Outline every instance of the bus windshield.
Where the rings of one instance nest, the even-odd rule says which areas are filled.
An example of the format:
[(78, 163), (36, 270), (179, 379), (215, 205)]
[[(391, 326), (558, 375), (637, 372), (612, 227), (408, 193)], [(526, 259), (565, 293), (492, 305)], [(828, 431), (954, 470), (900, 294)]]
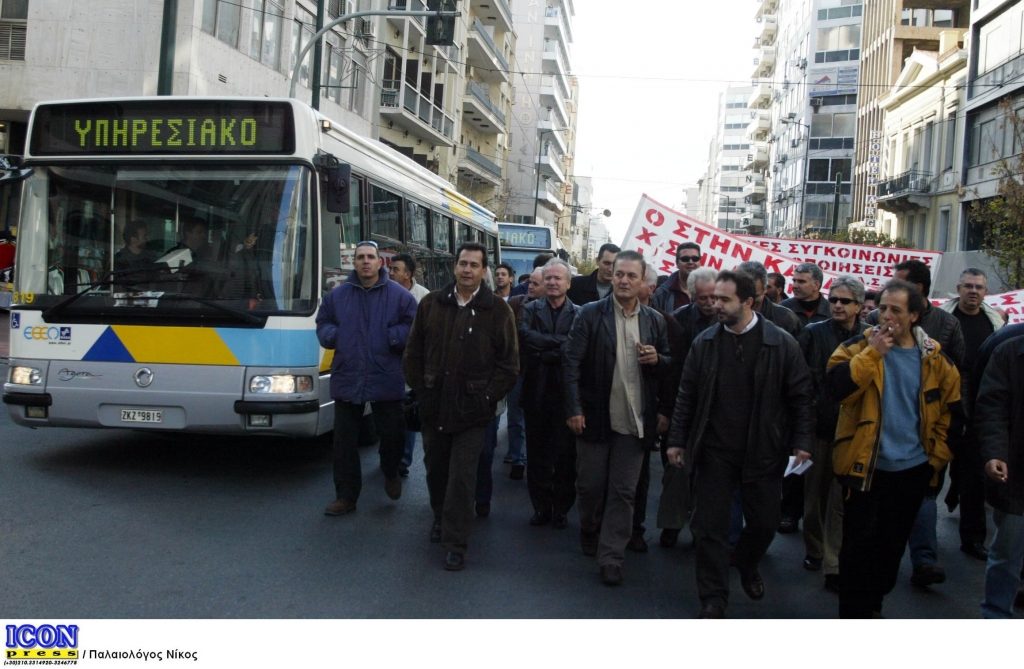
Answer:
[(59, 319), (104, 314), (132, 319), (176, 319), (205, 318), (213, 314), (309, 314), (315, 308), (313, 235), (309, 168), (300, 165), (204, 164), (97, 164), (36, 167), (23, 193), (15, 292), (20, 305), (60, 311)]

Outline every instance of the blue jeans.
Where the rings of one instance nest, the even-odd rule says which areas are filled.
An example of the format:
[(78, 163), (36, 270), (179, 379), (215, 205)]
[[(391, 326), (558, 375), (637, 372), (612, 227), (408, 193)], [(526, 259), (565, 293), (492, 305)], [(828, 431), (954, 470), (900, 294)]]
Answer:
[(914, 522), (908, 542), (910, 550), (912, 564), (915, 568), (927, 565), (936, 565), (938, 561), (937, 553), (938, 549), (937, 529), (937, 497), (929, 494), (923, 500)]
[[(524, 465), (526, 461), (526, 456), (524, 430), (524, 413), (519, 404), (522, 385), (522, 377), (520, 376), (513, 389), (507, 397), (507, 430), (508, 446), (506, 458), (511, 460), (512, 464)], [(496, 443), (497, 423), (494, 430)]]
[(405, 433), (404, 452), (402, 460), (402, 464), (407, 468), (412, 465), (417, 434), (417, 432), (411, 431), (406, 431)]
[(996, 530), (990, 547), (986, 570), (985, 589), (985, 597), (980, 607), (983, 618), (1013, 618), (1013, 603), (1021, 581), (1021, 571), (1024, 564), (1024, 516), (1009, 514), (994, 509), (993, 516)]

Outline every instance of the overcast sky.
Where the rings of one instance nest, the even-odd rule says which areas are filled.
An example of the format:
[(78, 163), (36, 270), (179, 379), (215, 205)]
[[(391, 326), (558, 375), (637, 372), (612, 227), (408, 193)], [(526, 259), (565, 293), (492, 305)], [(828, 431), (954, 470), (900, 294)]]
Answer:
[[(717, 118), (717, 97), (727, 83), (748, 84), (753, 69), (756, 2), (752, 0), (717, 0), (710, 2), (659, 0), (632, 0), (621, 4), (576, 0), (573, 25), (572, 70), (579, 77), (580, 92), (575, 174), (594, 177), (594, 206), (613, 212), (607, 222), (613, 243), (620, 243), (640, 197), (644, 192), (672, 207), (682, 203), (684, 186), (695, 184), (706, 166), (708, 147)], [(628, 14), (615, 13), (613, 6)]]

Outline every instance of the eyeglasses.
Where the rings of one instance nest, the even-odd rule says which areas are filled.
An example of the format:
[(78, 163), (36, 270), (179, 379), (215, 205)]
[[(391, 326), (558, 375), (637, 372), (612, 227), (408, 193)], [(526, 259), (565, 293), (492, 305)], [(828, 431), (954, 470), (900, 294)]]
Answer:
[(829, 296), (828, 301), (829, 303), (834, 304), (839, 303), (845, 306), (856, 303), (856, 299), (848, 298)]
[(696, 263), (700, 262), (700, 256), (682, 256), (678, 257), (678, 262), (689, 263)]
[(377, 242), (372, 240), (363, 240), (365, 241), (360, 241), (356, 243), (356, 248), (363, 246), (371, 246), (376, 249), (379, 249), (379, 246)]

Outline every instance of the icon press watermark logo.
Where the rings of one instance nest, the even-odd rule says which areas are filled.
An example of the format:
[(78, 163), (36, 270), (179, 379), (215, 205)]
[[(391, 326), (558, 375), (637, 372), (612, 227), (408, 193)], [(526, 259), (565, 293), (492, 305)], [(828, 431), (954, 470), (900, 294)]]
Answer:
[(8, 662), (14, 660), (52, 664), (52, 660), (77, 660), (79, 656), (78, 644), (79, 626), (65, 624), (51, 625), (47, 624), (39, 625), (25, 624), (21, 625), (5, 625), (5, 658)]

